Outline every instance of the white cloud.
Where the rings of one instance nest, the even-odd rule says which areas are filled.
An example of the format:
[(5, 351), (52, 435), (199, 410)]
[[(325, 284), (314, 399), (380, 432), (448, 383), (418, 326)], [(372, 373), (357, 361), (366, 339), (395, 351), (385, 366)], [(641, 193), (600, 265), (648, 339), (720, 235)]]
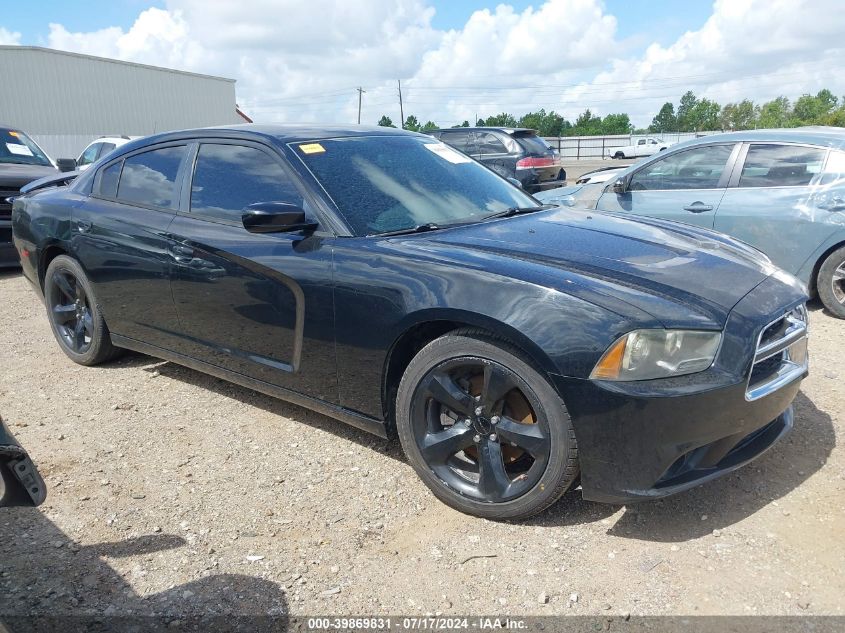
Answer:
[[(357, 115), (357, 85), (365, 87), (363, 121), (374, 123), (383, 112), (399, 121), (395, 79), (402, 77), (407, 99), (405, 113), (447, 124), (503, 111), (519, 114), (537, 107), (555, 109), (572, 119), (587, 106), (600, 113), (628, 111), (638, 125), (647, 124), (663, 101), (676, 101), (687, 88), (723, 102), (749, 97), (759, 100), (785, 94), (791, 97), (828, 86), (838, 94), (845, 92), (845, 75), (841, 70), (845, 16), (835, 0), (716, 0), (711, 18), (698, 29), (687, 32), (669, 46), (649, 45), (633, 54), (617, 37), (617, 19), (608, 13), (601, 0), (547, 0), (520, 12), (505, 4), (473, 13), (460, 30), (440, 31), (431, 26), (434, 11), (425, 0), (309, 0), (252, 0), (248, 12), (235, 3), (212, 3), (205, 0), (168, 0), (166, 9), (145, 9), (127, 31), (116, 27), (90, 32), (70, 32), (60, 24), (50, 24), (48, 46), (236, 78), (240, 104), (258, 121), (320, 120), (330, 122), (352, 122)], [(20, 35), (0, 28), (0, 42), (20, 43)]]
[(16, 45), (20, 44), (21, 36), (21, 32), (13, 32), (6, 29), (7, 28), (0, 27), (0, 45)]
[(177, 68), (189, 68), (202, 64), (202, 45), (189, 36), (189, 27), (179, 11), (169, 11), (151, 7), (140, 14), (131, 28), (125, 32), (117, 26), (90, 32), (69, 32), (63, 25), (54, 23), (49, 24), (48, 45), (52, 48)]
[(842, 70), (841, 61), (845, 48), (841, 35), (845, 30), (845, 16), (836, 0), (716, 0), (711, 16), (701, 28), (684, 34), (668, 48), (653, 44), (638, 58), (613, 60), (611, 69), (600, 73), (591, 81), (566, 92), (565, 100), (600, 104), (601, 108), (630, 112), (640, 124), (646, 124), (664, 101), (676, 101), (686, 89), (723, 103), (748, 97), (760, 101), (784, 95), (792, 98), (827, 87), (839, 94), (845, 92), (845, 74)]

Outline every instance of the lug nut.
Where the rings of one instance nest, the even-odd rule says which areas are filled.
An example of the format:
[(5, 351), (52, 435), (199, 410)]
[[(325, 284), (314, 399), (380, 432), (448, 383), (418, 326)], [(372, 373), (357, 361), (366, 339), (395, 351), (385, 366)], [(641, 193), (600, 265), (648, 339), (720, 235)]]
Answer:
[(493, 416), (490, 420), (491, 424), (495, 425), (499, 423), (500, 419), (500, 417), (498, 416)]
[(476, 434), (475, 436), (474, 434), (473, 441), (476, 443), (480, 442), (480, 435)]
[(466, 426), (470, 427), (472, 423), (470, 419), (468, 418), (466, 418), (463, 422)]
[(492, 441), (496, 441), (497, 439), (497, 435), (494, 433), (489, 435), (489, 439)]
[(477, 407), (475, 410), (475, 414), (477, 415), (481, 415), (483, 411), (483, 408), (481, 407)]

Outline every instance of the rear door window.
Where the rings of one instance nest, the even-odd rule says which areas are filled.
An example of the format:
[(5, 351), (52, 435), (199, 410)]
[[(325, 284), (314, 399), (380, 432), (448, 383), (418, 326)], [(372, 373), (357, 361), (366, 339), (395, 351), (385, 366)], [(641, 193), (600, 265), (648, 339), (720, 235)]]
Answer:
[(212, 218), (240, 222), (245, 208), (252, 204), (262, 202), (288, 202), (304, 208), (303, 196), (283, 168), (271, 155), (257, 148), (231, 144), (204, 143), (200, 145), (192, 181), (190, 209), (191, 213)]
[(120, 178), (116, 196), (120, 201), (154, 207), (169, 208), (176, 206), (176, 183), (178, 172), (186, 150), (186, 146), (172, 146), (153, 150), (134, 155), (126, 158)]
[(734, 144), (725, 144), (700, 147), (672, 154), (653, 163), (635, 173), (632, 177), (629, 186), (631, 191), (650, 190), (711, 189), (718, 187), (721, 176), (733, 150)]
[(827, 151), (821, 148), (796, 145), (774, 144), (751, 144), (744, 163), (738, 186), (747, 187), (806, 186), (821, 174)]
[(507, 149), (501, 139), (491, 132), (484, 132), (476, 135), (477, 139), (476, 143), (479, 153), (483, 155), (496, 154), (503, 154), (507, 153)]

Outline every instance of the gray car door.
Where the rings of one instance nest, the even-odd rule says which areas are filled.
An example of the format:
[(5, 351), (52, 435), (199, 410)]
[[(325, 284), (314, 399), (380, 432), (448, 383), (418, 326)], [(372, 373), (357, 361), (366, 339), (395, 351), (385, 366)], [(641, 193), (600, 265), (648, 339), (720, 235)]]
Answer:
[(749, 243), (767, 254), (775, 264), (796, 275), (803, 263), (838, 227), (828, 219), (839, 212), (829, 210), (831, 200), (829, 187), (823, 182), (824, 168), (828, 153), (827, 148), (785, 143), (750, 143), (743, 146), (739, 164), (735, 170), (717, 213), (714, 228)]
[(728, 182), (732, 167), (740, 148), (739, 143), (717, 143), (698, 146), (683, 150), (667, 152), (657, 160), (650, 161), (626, 178), (627, 185), (624, 193), (613, 193), (609, 187), (596, 204), (599, 210), (623, 212), (656, 217), (712, 228), (715, 216)]

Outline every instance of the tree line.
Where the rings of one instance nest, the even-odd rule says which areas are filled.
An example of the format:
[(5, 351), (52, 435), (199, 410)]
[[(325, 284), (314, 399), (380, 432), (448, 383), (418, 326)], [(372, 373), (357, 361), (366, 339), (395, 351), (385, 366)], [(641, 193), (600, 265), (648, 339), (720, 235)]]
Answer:
[[(722, 105), (710, 99), (697, 97), (692, 91), (687, 91), (680, 99), (677, 106), (671, 102), (664, 103), (647, 128), (634, 128), (627, 113), (615, 113), (600, 117), (587, 108), (573, 123), (554, 111), (547, 112), (543, 109), (517, 117), (509, 113), (494, 115), (476, 122), (477, 126), (520, 127), (536, 129), (540, 136), (552, 137), (617, 135), (672, 132), (730, 131), (760, 128), (778, 128), (810, 125), (845, 126), (845, 96), (841, 100), (828, 89), (822, 89), (815, 95), (805, 94), (793, 102), (783, 95), (759, 105), (748, 99)], [(425, 133), (440, 128), (437, 124), (430, 120), (423, 124), (413, 115), (409, 115), (403, 125), (404, 129)], [(389, 116), (383, 115), (378, 122), (379, 126), (396, 127)], [(470, 122), (466, 120), (452, 127), (470, 127)]]

